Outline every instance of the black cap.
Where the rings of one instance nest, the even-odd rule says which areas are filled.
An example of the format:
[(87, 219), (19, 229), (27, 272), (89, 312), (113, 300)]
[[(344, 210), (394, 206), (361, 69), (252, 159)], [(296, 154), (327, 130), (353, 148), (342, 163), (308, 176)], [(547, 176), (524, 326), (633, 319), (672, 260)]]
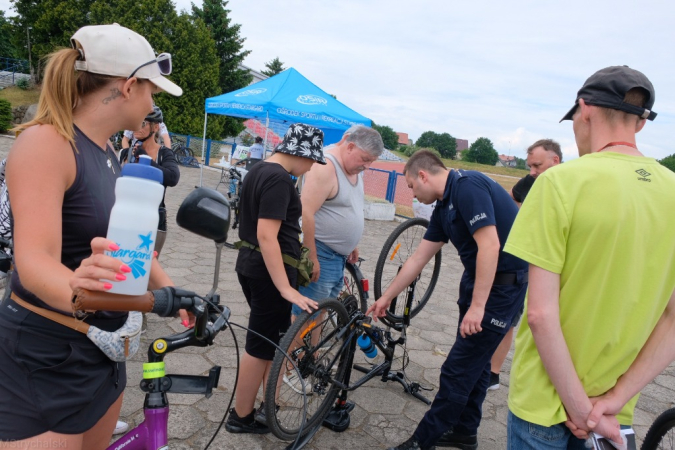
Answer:
[[(656, 112), (651, 111), (655, 100), (655, 93), (653, 85), (644, 74), (627, 66), (612, 66), (600, 70), (587, 79), (582, 88), (578, 91), (577, 98), (574, 105), (560, 121), (571, 120), (578, 105), (578, 99), (583, 98), (586, 104), (619, 110), (636, 115), (644, 119), (653, 120), (657, 116)], [(640, 107), (623, 102), (627, 92), (634, 88), (643, 88), (647, 93), (647, 98), (644, 107)]]

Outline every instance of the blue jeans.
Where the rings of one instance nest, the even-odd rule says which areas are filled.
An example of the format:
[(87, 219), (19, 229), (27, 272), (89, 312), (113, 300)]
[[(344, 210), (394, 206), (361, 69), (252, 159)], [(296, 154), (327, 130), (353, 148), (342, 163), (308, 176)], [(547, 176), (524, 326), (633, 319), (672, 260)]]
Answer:
[[(316, 301), (328, 298), (337, 298), (343, 287), (344, 283), (344, 269), (347, 257), (335, 252), (326, 245), (320, 241), (316, 240), (316, 247), (317, 255), (320, 267), (320, 274), (319, 279), (308, 286), (301, 286), (298, 291), (303, 295), (311, 299)], [(302, 313), (301, 308), (296, 305), (292, 305), (292, 314), (296, 316)]]
[(508, 450), (587, 450), (585, 446), (585, 441), (575, 437), (563, 422), (549, 427), (539, 425), (528, 422), (519, 418), (509, 410), (507, 426), (507, 436), (508, 434), (507, 447)]

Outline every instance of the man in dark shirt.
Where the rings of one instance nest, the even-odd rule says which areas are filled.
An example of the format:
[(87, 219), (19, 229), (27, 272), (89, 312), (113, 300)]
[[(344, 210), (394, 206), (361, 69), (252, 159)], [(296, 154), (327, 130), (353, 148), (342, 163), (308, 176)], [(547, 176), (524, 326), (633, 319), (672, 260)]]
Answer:
[(477, 448), (477, 432), (481, 417), (481, 409), (487, 390), (490, 374), (490, 359), (523, 303), (527, 284), (527, 264), (521, 260), (503, 252), (502, 249), (517, 213), (518, 209), (506, 191), (495, 182), (479, 172), (447, 170), (439, 158), (427, 151), (419, 151), (410, 158), (404, 170), (407, 183), (419, 201), (427, 205), (438, 200), (423, 240), (386, 291), (367, 312), (376, 317), (383, 317), (393, 298), (406, 288), (448, 240), (455, 246), (465, 269), (460, 284), (458, 305), (460, 313), (458, 331), (455, 342), (441, 370), (439, 390), (432, 404), (410, 439), (391, 450), (431, 449), (433, 445), (458, 447), (471, 450)]
[(291, 125), (283, 140), (275, 149), (274, 155), (251, 168), (242, 184), (241, 196), (239, 237), (245, 244), (240, 250), (235, 267), (242, 290), (251, 309), (248, 326), (255, 333), (247, 332), (245, 350), (240, 363), (235, 405), (231, 411), (225, 427), (228, 432), (261, 434), (270, 432), (260, 411), (264, 411), (262, 405), (257, 411), (254, 407), (257, 394), (264, 378), (268, 375), (275, 352), (275, 347), (264, 339), (260, 335), (277, 344), (290, 325), (291, 304), (295, 304), (303, 310), (311, 312), (318, 307), (318, 303), (302, 295), (295, 289), (297, 280), (297, 269), (284, 263), (282, 254), (295, 259), (300, 258), (299, 222), (302, 212), (301, 202), (290, 175), (298, 177), (307, 172), (314, 162), (326, 164), (323, 154), (323, 132), (319, 129), (299, 123)]
[(517, 203), (522, 204), (536, 178), (542, 173), (548, 169), (562, 162), (562, 154), (560, 145), (555, 141), (551, 139), (541, 139), (532, 144), (527, 150), (527, 164), (530, 169), (530, 174), (520, 180), (512, 189), (511, 193), (513, 198)]

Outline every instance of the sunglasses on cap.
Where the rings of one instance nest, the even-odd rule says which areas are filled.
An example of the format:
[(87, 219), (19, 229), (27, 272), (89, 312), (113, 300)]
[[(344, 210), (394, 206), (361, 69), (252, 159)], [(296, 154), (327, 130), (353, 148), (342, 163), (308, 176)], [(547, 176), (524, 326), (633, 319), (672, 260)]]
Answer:
[(167, 53), (161, 53), (154, 59), (137, 67), (129, 76), (128, 79), (132, 78), (140, 69), (144, 67), (152, 64), (157, 63), (159, 70), (161, 75), (167, 75), (171, 74), (172, 69), (171, 54)]

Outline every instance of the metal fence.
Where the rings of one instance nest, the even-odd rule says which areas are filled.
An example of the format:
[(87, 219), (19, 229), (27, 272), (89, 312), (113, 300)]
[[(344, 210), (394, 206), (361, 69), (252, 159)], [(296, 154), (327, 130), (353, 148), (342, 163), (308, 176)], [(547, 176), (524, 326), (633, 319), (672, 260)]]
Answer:
[[(411, 189), (409, 189), (402, 173), (373, 168), (364, 171), (364, 191), (367, 199), (371, 201), (384, 201), (396, 204), (396, 213), (402, 216), (409, 217), (413, 216), (412, 206), (413, 194)], [(217, 159), (226, 154), (231, 154), (235, 152), (237, 147), (237, 143), (207, 139), (204, 145), (203, 138), (171, 133), (173, 142), (180, 142), (191, 149), (199, 161), (208, 165), (211, 159)], [(204, 148), (204, 157), (202, 160), (202, 148)]]
[(371, 168), (364, 172), (364, 191), (368, 200), (382, 200), (393, 203), (397, 206), (396, 214), (408, 217), (412, 217), (412, 205), (413, 195), (412, 190), (408, 188), (404, 175), (400, 172), (383, 170), (381, 169)]
[[(180, 134), (170, 133), (173, 142), (179, 142), (192, 150), (196, 158), (201, 162), (207, 165), (210, 165), (210, 159), (219, 159), (222, 155), (230, 154), (235, 151), (237, 144), (233, 142), (220, 141), (216, 140), (206, 139), (205, 145), (203, 138)], [(202, 159), (202, 150), (204, 154)]]

